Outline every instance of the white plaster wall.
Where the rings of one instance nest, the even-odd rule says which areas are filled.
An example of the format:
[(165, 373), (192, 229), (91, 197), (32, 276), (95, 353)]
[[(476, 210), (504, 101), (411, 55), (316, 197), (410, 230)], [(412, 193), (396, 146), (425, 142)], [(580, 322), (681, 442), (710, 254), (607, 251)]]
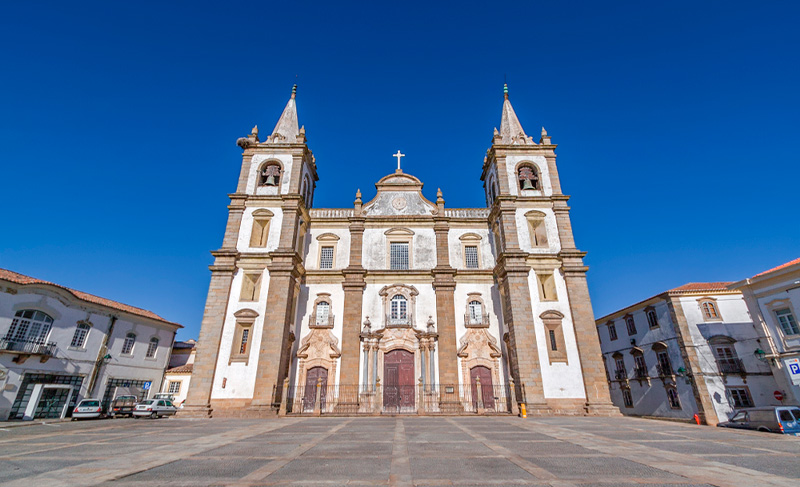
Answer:
[[(237, 250), (244, 252), (270, 252), (274, 250), (278, 247), (280, 239), (280, 233), (282, 225), (282, 209), (279, 207), (265, 207), (261, 208), (255, 207), (247, 207), (243, 213), (238, 236), (237, 245)], [(253, 226), (253, 213), (261, 209), (267, 209), (275, 215), (270, 219), (267, 244), (265, 248), (255, 247), (250, 247), (250, 242)]]
[[(539, 254), (559, 252), (561, 249), (557, 225), (554, 213), (551, 208), (518, 208), (515, 213), (515, 217), (520, 248), (527, 252)], [(547, 234), (548, 247), (533, 247), (529, 227), (525, 214), (533, 210), (545, 213), (545, 226)]]
[[(535, 272), (531, 271), (528, 276), (537, 345), (545, 398), (585, 398), (585, 392), (583, 379), (572, 318), (568, 300), (565, 282), (560, 271), (553, 272), (558, 301), (540, 301), (538, 293), (538, 285)], [(568, 363), (558, 362), (550, 364), (547, 348), (547, 340), (543, 322), (539, 315), (548, 310), (555, 310), (563, 314), (562, 329), (564, 337)]]
[(169, 383), (174, 382), (181, 382), (180, 390), (178, 394), (174, 395), (174, 400), (173, 402), (176, 406), (181, 407), (186, 398), (191, 379), (191, 373), (179, 373), (181, 374), (172, 373), (166, 375), (161, 390), (162, 393), (169, 393)]
[[(265, 153), (260, 153), (253, 156), (250, 168), (246, 190), (248, 194), (266, 195), (285, 194), (289, 194), (289, 185), (293, 169), (293, 157), (289, 154), (274, 152), (269, 152)], [(258, 179), (258, 171), (262, 163), (267, 160), (279, 160), (283, 166), (280, 183), (280, 187), (268, 186), (256, 187)]]
[[(344, 292), (341, 284), (315, 284), (301, 287), (296, 312), (297, 319), (295, 329), (295, 335), (298, 339), (292, 353), (297, 354), (298, 347), (302, 341), (311, 331), (309, 324), (313, 312), (314, 302), (320, 293), (330, 293), (331, 312), (334, 316), (334, 327), (330, 330), (338, 340), (337, 346), (341, 349), (342, 340), (344, 309)], [(295, 354), (292, 358), (294, 378), (298, 377), (297, 367), (299, 362)], [(341, 358), (337, 362), (335, 382), (338, 385), (341, 369)], [(360, 324), (349, 324), (355, 326), (360, 328)]]
[[(47, 287), (20, 287), (17, 294), (0, 293), (0, 336), (5, 336), (11, 325), (15, 312), (24, 309), (37, 309), (50, 315), (54, 320), (47, 341), (56, 344), (56, 354), (43, 363), (35, 356), (20, 364), (11, 361), (16, 355), (9, 353), (0, 354), (0, 369), (5, 373), (5, 379), (0, 378), (0, 420), (7, 419), (25, 373), (47, 373), (85, 376), (78, 394), (79, 399), (87, 397), (89, 380), (104, 337), (109, 331), (111, 314), (119, 316), (108, 342), (111, 358), (101, 370), (94, 391), (102, 399), (108, 377), (127, 378), (153, 381), (153, 391), (159, 390), (162, 376), (168, 362), (175, 328), (167, 325), (157, 325), (144, 318), (139, 318), (113, 310), (82, 303), (68, 292), (54, 291)], [(88, 320), (92, 325), (86, 338), (84, 348), (70, 347), (78, 321)], [(121, 355), (120, 351), (125, 335), (130, 331), (136, 332), (137, 338), (132, 355)], [(159, 338), (159, 345), (154, 358), (144, 358), (150, 338), (154, 336)]]
[[(304, 258), (304, 265), (306, 269), (319, 269), (319, 262), (320, 242), (316, 238), (323, 234), (330, 233), (337, 235), (340, 239), (335, 243), (336, 247), (333, 269), (345, 269), (349, 264), (349, 257), (351, 241), (350, 233), (348, 227), (341, 228), (317, 227), (312, 227), (306, 235), (306, 242), (307, 252)], [(330, 242), (324, 242), (325, 245), (330, 245)]]
[[(221, 339), (212, 392), (212, 399), (244, 398), (252, 398), (254, 389), (258, 359), (266, 311), (266, 297), (268, 293), (270, 280), (268, 271), (264, 268), (262, 277), (258, 300), (254, 302), (240, 302), (239, 299), (244, 273), (240, 268), (233, 279), (231, 289), (223, 331)], [(250, 353), (248, 362), (235, 362), (228, 364), (230, 357), (236, 326), (235, 312), (244, 309), (251, 309), (257, 312), (258, 316), (253, 324), (252, 331)], [(223, 379), (227, 379), (225, 388), (222, 387)]]
[[(503, 349), (502, 305), (500, 299), (499, 292), (494, 284), (490, 281), (483, 283), (457, 283), (454, 293), (455, 325), (457, 351), (461, 339), (466, 333), (465, 316), (469, 299), (469, 293), (479, 293), (484, 305), (483, 312), (489, 314), (490, 325), (488, 329), (489, 333), (497, 340), (496, 345)], [(505, 384), (507, 375), (506, 364), (506, 355), (498, 359), (500, 368), (498, 372), (501, 383), (496, 385)], [(459, 381), (464, 383), (464, 378), (461, 373), (461, 358), (458, 358)]]
[[(506, 177), (508, 178), (509, 190), (511, 195), (519, 196), (523, 193), (521, 196), (552, 196), (552, 187), (547, 162), (545, 156), (526, 156), (510, 155), (506, 157)], [(539, 173), (542, 190), (525, 190), (524, 192), (519, 190), (519, 181), (515, 169), (518, 164), (524, 161), (531, 162), (537, 166)]]
[(389, 269), (389, 253), (388, 238), (384, 233), (391, 228), (401, 228), (413, 231), (410, 251), (411, 269), (431, 269), (436, 266), (436, 242), (433, 228), (404, 226), (399, 227), (366, 228), (363, 237), (362, 265), (367, 269)]
[(466, 269), (464, 261), (462, 242), (460, 238), (463, 234), (471, 233), (476, 234), (482, 237), (479, 243), (479, 248), (481, 269), (493, 269), (496, 263), (489, 231), (488, 227), (482, 225), (474, 228), (451, 228), (448, 234), (449, 254), (450, 266), (457, 269)]
[[(791, 376), (785, 363), (786, 359), (800, 357), (800, 335), (784, 335), (773, 310), (787, 307), (791, 310), (794, 317), (800, 324), (800, 287), (796, 286), (800, 278), (800, 271), (787, 275), (784, 279), (775, 281), (771, 284), (760, 284), (756, 289), (756, 302), (753, 307), (758, 309), (764, 321), (764, 325), (778, 354), (786, 354), (774, 363), (772, 369), (777, 381), (788, 398), (784, 400), (784, 404), (800, 404), (800, 385), (794, 385), (791, 381)], [(776, 306), (770, 306), (770, 302), (774, 305), (776, 300), (781, 300), (780, 304)]]

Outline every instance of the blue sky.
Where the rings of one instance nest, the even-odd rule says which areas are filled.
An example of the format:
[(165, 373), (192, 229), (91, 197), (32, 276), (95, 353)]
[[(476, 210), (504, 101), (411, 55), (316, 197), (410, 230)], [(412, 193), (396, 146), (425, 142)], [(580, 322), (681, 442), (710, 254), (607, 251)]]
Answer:
[(588, 252), (589, 280), (596, 317), (688, 281), (737, 280), (800, 256), (797, 131), (800, 106), (798, 2), (590, 2), (540, 1), (495, 3), (275, 2), (30, 2), (5, 2), (0, 8), (0, 159), (4, 211), (0, 212), (0, 266), (154, 311), (186, 326), (178, 338), (197, 337), (209, 280), (210, 250), (220, 247), (227, 214), (228, 193), (234, 191), (242, 153), (234, 142), (254, 125), (270, 132), (297, 81), (298, 110), (320, 170), (316, 207), (350, 207), (357, 187), (370, 199), (377, 180), (394, 169), (393, 152), (403, 150), (405, 170), (423, 180), (429, 199), (440, 186), (449, 207), (479, 207), (485, 204), (479, 178), (483, 157), (500, 117), (504, 76), (508, 80), (512, 101), (526, 131), (537, 138), (542, 125), (554, 137), (564, 192), (569, 194), (577, 246)]

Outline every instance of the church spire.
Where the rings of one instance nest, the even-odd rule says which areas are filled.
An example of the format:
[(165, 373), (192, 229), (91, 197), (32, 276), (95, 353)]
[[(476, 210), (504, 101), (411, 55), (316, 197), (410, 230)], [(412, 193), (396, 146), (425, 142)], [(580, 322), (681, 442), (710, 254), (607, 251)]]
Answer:
[(500, 143), (506, 145), (529, 144), (534, 144), (531, 138), (526, 135), (509, 100), (508, 88), (507, 84), (504, 84), (504, 100), (501, 119), (500, 133)]
[(270, 137), (270, 142), (277, 143), (296, 143), (300, 132), (295, 100), (296, 96), (297, 85), (295, 84), (292, 89), (291, 97), (286, 106)]

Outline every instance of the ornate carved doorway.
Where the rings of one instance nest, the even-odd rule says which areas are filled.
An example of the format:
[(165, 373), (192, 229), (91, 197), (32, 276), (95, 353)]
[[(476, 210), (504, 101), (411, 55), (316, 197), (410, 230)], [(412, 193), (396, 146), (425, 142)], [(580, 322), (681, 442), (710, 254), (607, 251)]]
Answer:
[(472, 399), (475, 404), (478, 402), (477, 387), (477, 383), (476, 379), (480, 377), (483, 406), (486, 409), (495, 409), (494, 398), (494, 391), (492, 379), (492, 374), (490, 369), (484, 366), (475, 366), (470, 370), (472, 394)]
[(328, 376), (328, 370), (319, 366), (308, 369), (306, 377), (306, 381), (303, 402), (303, 411), (310, 411), (314, 409), (316, 398), (316, 392), (318, 380), (321, 379), (320, 402), (320, 409), (324, 409), (326, 397)]
[(414, 372), (415, 368), (414, 359), (414, 354), (405, 350), (399, 349), (384, 353), (384, 408), (388, 410), (394, 409), (398, 411), (407, 410), (413, 411), (415, 404), (415, 393)]

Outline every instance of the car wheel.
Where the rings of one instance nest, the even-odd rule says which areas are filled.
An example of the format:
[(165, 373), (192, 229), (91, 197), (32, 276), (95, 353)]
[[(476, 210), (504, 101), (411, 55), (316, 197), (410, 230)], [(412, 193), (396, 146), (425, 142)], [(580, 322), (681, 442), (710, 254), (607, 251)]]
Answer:
[(153, 419), (155, 419), (159, 416), (154, 412), (150, 414), (150, 418)]
[(766, 432), (770, 432), (772, 431), (767, 428), (763, 427), (759, 427), (757, 430), (757, 431)]

